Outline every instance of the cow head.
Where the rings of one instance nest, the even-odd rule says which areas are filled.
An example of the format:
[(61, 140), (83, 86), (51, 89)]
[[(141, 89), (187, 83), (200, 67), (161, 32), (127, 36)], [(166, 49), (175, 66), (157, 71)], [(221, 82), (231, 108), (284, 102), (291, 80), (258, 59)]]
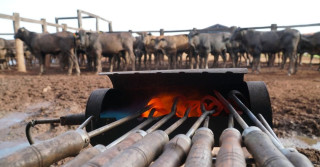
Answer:
[(23, 42), (25, 40), (29, 33), (29, 31), (23, 27), (21, 28), (19, 28), (17, 32), (14, 36), (15, 39), (21, 39)]
[(231, 41), (237, 40), (235, 41), (241, 41), (246, 34), (247, 33), (247, 29), (241, 28), (236, 28), (238, 29), (234, 30), (230, 38)]
[(188, 39), (190, 47), (196, 50), (196, 46), (198, 42), (199, 39), (197, 38), (199, 34), (198, 30), (195, 28), (194, 27), (192, 31), (190, 31), (190, 33), (188, 35)]
[(154, 48), (158, 53), (162, 53), (165, 54), (164, 51), (165, 47), (166, 49), (167, 43), (166, 39), (162, 36), (161, 37), (155, 38), (154, 38), (153, 42), (154, 40)]
[(193, 31), (192, 29), (188, 35), (189, 40), (193, 37), (199, 34), (198, 30), (195, 28), (193, 28)]
[(77, 34), (76, 32), (77, 36), (76, 34), (77, 37), (75, 38), (79, 41), (80, 47), (81, 48), (86, 48), (86, 46), (87, 46), (90, 33), (91, 32), (87, 32), (83, 30), (80, 30)]

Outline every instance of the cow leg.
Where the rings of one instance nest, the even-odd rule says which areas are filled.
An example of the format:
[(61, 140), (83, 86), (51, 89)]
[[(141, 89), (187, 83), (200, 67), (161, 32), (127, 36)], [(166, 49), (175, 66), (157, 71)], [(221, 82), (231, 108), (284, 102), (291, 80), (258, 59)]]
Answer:
[(71, 56), (72, 55), (68, 55), (62, 54), (63, 56), (67, 56), (68, 60), (68, 75), (71, 75), (72, 73), (73, 66), (74, 62)]
[(72, 54), (73, 61), (74, 61), (77, 75), (79, 76), (81, 72), (80, 73), (80, 68), (77, 57), (75, 54)]
[[(232, 66), (233, 68), (237, 67), (237, 63), (238, 59), (237, 53), (236, 55), (234, 52), (230, 52), (230, 54), (232, 61)], [(241, 56), (240, 59), (241, 61)]]
[(192, 69), (194, 68), (194, 60), (196, 55), (193, 54), (195, 53), (189, 52), (188, 57), (189, 55), (189, 68)]
[(173, 61), (173, 65), (172, 63), (173, 66), (173, 69), (176, 69), (177, 67), (177, 57), (178, 57), (177, 53), (173, 53), (171, 57), (172, 57)]
[(280, 69), (284, 69), (285, 63), (286, 65), (287, 57), (288, 59), (287, 53), (283, 53), (282, 57), (282, 61)]
[[(137, 62), (138, 60), (138, 68), (140, 71), (141, 67), (142, 56), (139, 52), (138, 54), (135, 55), (137, 55), (136, 60)], [(146, 62), (144, 58), (144, 60), (144, 65)]]
[(45, 59), (44, 61), (45, 55), (46, 54), (40, 54), (39, 59), (40, 72), (39, 75), (42, 75), (45, 71), (44, 67)]
[(296, 62), (295, 55), (291, 53), (289, 54), (285, 54), (288, 56), (285, 56), (290, 58), (290, 59), (288, 71), (288, 75), (290, 76), (290, 75), (295, 73), (295, 66), (294, 68), (295, 64), (295, 60)]
[(96, 54), (95, 58), (95, 62), (96, 72), (97, 74), (101, 72), (102, 72), (101, 57), (102, 52), (98, 50), (96, 51), (95, 52), (95, 56)]
[(218, 64), (219, 54), (214, 54), (213, 57), (214, 55), (214, 59), (213, 66), (211, 67), (216, 68), (218, 67)]
[[(134, 54), (132, 50), (130, 50), (127, 52), (125, 53), (129, 55), (129, 60), (132, 66), (132, 71), (135, 71), (135, 58)], [(128, 64), (129, 63), (126, 63), (126, 67)]]
[(259, 56), (257, 58), (257, 63), (256, 61), (257, 65), (256, 67), (257, 73), (259, 73), (261, 72), (261, 62), (260, 57), (261, 59), (260, 53)]
[(300, 67), (302, 64), (302, 59), (303, 53), (299, 53), (298, 55), (299, 63)]
[(208, 69), (208, 60), (209, 54), (210, 53), (206, 54), (204, 58), (204, 64), (205, 62), (204, 66), (205, 64), (205, 69)]
[(312, 67), (312, 62), (314, 55), (315, 54), (310, 54), (310, 59), (309, 66)]
[(221, 55), (223, 60), (223, 68), (226, 68), (226, 52), (224, 50)]

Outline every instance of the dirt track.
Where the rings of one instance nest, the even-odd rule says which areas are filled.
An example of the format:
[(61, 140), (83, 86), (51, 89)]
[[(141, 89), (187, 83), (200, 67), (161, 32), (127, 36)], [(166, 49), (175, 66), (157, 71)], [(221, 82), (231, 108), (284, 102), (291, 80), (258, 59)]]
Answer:
[[(55, 72), (56, 69), (51, 68), (45, 76), (37, 76), (38, 69), (29, 70), (29, 72), (24, 74), (8, 70), (0, 72), (0, 125), (0, 157), (8, 153), (25, 146), (27, 141), (24, 132), (26, 123), (32, 119), (55, 118), (68, 114), (79, 113), (83, 113), (85, 109), (87, 99), (91, 92), (98, 88), (104, 88), (113, 86), (106, 76), (100, 76), (87, 72), (83, 72), (81, 76), (68, 76), (63, 72)], [(275, 132), (287, 146), (293, 145), (297, 147), (300, 151), (308, 156), (313, 163), (320, 166), (320, 80), (320, 72), (316, 71), (317, 67), (310, 68), (306, 67), (301, 67), (297, 75), (288, 77), (285, 70), (280, 70), (276, 67), (272, 68), (262, 68), (262, 74), (257, 75), (249, 73), (245, 75), (245, 81), (264, 81), (267, 85), (270, 95), (273, 111)], [(36, 140), (43, 140), (57, 135), (72, 127), (56, 127), (52, 129), (46, 125), (38, 126), (31, 132), (36, 136)]]

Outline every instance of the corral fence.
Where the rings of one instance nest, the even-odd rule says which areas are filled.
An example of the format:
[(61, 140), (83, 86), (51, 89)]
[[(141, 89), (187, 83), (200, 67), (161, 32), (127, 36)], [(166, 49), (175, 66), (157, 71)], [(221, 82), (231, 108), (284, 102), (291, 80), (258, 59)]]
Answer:
[[(307, 24), (289, 25), (283, 25), (279, 26), (276, 24), (272, 24), (269, 26), (251, 27), (240, 27), (238, 28), (245, 29), (270, 29), (271, 31), (275, 31), (279, 28), (294, 28), (305, 27), (320, 26), (320, 23), (316, 23), (312, 24)], [(198, 29), (199, 32), (207, 33), (224, 32), (232, 31), (232, 29), (237, 28), (239, 27), (224, 27), (216, 26), (218, 27), (213, 27), (201, 29)], [(158, 30), (140, 31), (135, 31), (129, 30), (129, 32), (136, 33), (144, 32), (153, 33), (159, 33), (160, 35), (164, 35), (164, 33), (176, 33), (189, 32), (193, 30), (194, 29), (176, 30), (167, 30), (162, 29)], [(126, 32), (124, 31), (113, 31), (116, 32)]]
[[(93, 14), (82, 10), (77, 10), (77, 17), (66, 17), (56, 18), (56, 23), (52, 23), (45, 21), (47, 20), (43, 18), (40, 20), (36, 20), (22, 17), (21, 18), (19, 13), (13, 13), (13, 15), (0, 14), (0, 19), (8, 19), (13, 21), (13, 25), (14, 33), (0, 33), (0, 35), (13, 35), (17, 32), (20, 27), (20, 22), (27, 22), (31, 23), (40, 24), (42, 27), (42, 31), (43, 33), (47, 33), (47, 26), (51, 26), (56, 27), (56, 31), (59, 32), (59, 28), (62, 28), (62, 31), (66, 31), (69, 29), (79, 31), (77, 30), (83, 29), (82, 24), (82, 18), (95, 18), (96, 20), (96, 31), (99, 31), (99, 20), (102, 20), (108, 22), (109, 26), (109, 31), (113, 32), (112, 31), (112, 22), (99, 16)], [(26, 68), (25, 63), (23, 49), (23, 42), (19, 39), (15, 39), (16, 53), (16, 57), (18, 69), (18, 71), (22, 72), (26, 72)], [(63, 20), (64, 19), (78, 19), (78, 28), (70, 27), (66, 25), (68, 24), (58, 24), (59, 20)], [(46, 58), (46, 66), (49, 66), (50, 62), (50, 58)], [(82, 16), (83, 14), (89, 16)]]
[[(56, 17), (55, 20), (56, 23), (50, 23), (45, 20), (47, 19), (36, 20), (20, 17), (19, 13), (13, 13), (12, 17), (11, 15), (0, 14), (0, 19), (8, 19), (13, 21), (13, 26), (15, 34), (20, 27), (20, 21), (38, 24), (42, 25), (42, 32), (45, 33), (47, 32), (47, 26), (51, 26), (56, 27), (56, 31), (59, 32), (59, 28), (62, 28), (62, 31), (66, 31), (68, 29), (74, 30), (79, 31), (77, 30), (83, 29), (82, 23), (82, 19), (86, 19), (95, 18), (96, 20), (96, 32), (100, 31), (99, 26), (99, 20), (106, 21), (108, 24), (109, 32), (126, 32), (124, 31), (113, 31), (112, 27), (112, 23), (111, 21), (94, 14), (81, 10), (77, 10), (77, 17)], [(21, 40), (15, 38), (16, 50), (16, 54), (18, 69), (18, 71), (22, 72), (26, 72), (25, 62), (24, 61), (23, 44)], [(305, 27), (320, 26), (320, 23), (316, 23), (314, 24), (307, 24), (291, 25), (279, 26), (276, 24), (271, 24), (270, 26), (252, 27), (241, 27), (244, 29), (267, 29), (276, 30), (279, 28), (290, 28)], [(161, 29), (159, 30), (139, 31), (135, 31), (129, 30), (129, 32), (134, 33), (146, 32), (151, 33), (159, 33), (160, 35), (164, 35), (164, 33), (178, 33), (189, 32), (194, 29), (176, 30), (167, 30)], [(231, 32), (234, 27), (217, 26), (213, 26), (204, 29), (200, 29), (197, 31), (210, 33), (219, 32), (225, 32), (227, 31)], [(78, 28), (70, 27), (65, 24), (59, 24), (59, 20), (69, 20), (74, 19), (78, 20)], [(0, 35), (15, 35), (12, 33), (0, 33)], [(48, 66), (50, 60), (46, 57), (46, 66)], [(86, 14), (88, 16), (82, 16)]]

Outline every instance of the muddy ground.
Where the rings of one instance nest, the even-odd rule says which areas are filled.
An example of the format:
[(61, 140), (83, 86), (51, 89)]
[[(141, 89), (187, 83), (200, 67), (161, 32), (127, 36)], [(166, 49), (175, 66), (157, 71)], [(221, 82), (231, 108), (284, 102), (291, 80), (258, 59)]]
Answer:
[[(0, 157), (24, 147), (28, 144), (25, 135), (25, 127), (26, 123), (34, 119), (38, 119), (57, 118), (64, 115), (78, 113), (84, 113), (87, 100), (91, 92), (98, 88), (103, 88), (112, 87), (110, 80), (105, 76), (100, 76), (90, 72), (83, 71), (81, 76), (67, 76), (65, 71), (61, 72), (57, 67), (51, 67), (46, 74), (42, 76), (37, 76), (38, 68), (28, 69), (27, 73), (17, 73), (14, 69), (1, 71), (0, 72)], [(285, 70), (279, 70), (278, 67), (268, 68), (264, 67), (260, 75), (249, 73), (245, 75), (245, 81), (264, 81), (268, 88), (272, 104), (274, 128), (275, 132), (279, 136), (286, 146), (293, 146), (306, 155), (316, 166), (320, 166), (320, 79), (320, 73), (315, 65), (311, 68), (304, 64), (297, 74), (292, 76), (287, 76)], [(75, 127), (71, 126), (64, 127), (60, 126), (52, 127), (48, 125), (40, 125), (32, 129), (32, 133), (35, 137), (36, 141), (50, 138)], [(65, 160), (58, 163), (62, 164)]]

